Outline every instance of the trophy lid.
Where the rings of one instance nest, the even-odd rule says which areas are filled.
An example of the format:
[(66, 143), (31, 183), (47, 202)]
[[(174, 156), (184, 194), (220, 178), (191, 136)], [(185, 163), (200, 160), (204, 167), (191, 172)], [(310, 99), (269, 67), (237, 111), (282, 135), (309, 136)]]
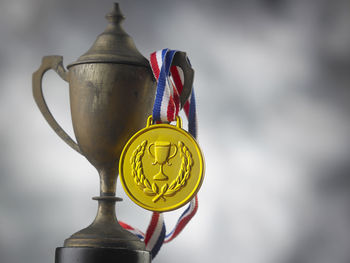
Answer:
[(110, 22), (109, 23), (104, 32), (98, 36), (91, 48), (76, 61), (67, 66), (68, 68), (76, 64), (91, 63), (107, 63), (128, 64), (149, 67), (149, 62), (137, 49), (132, 39), (124, 30), (121, 26), (121, 23), (125, 18), (121, 12), (118, 3), (114, 3), (114, 6), (111, 12), (106, 15), (106, 19)]

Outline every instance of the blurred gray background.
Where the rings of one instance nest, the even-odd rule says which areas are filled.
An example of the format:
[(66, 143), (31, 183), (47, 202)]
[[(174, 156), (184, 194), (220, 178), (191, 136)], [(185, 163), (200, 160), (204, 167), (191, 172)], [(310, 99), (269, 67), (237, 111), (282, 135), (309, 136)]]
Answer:
[[(350, 3), (346, 0), (311, 0), (185, 1), (120, 1), (122, 11), (127, 16), (123, 27), (133, 37), (138, 48), (147, 57), (153, 51), (167, 47), (187, 51), (195, 70), (195, 86), (198, 104), (199, 140), (205, 154), (207, 167), (205, 180), (199, 195), (200, 207), (197, 215), (179, 237), (163, 247), (154, 262), (233, 262), (258, 263), (350, 263), (350, 154), (349, 86), (350, 82)], [(31, 75), (39, 66), (43, 55), (63, 55), (65, 65), (74, 61), (87, 50), (106, 26), (104, 15), (112, 8), (112, 1), (72, 0), (0, 0), (0, 263), (35, 263), (54, 262), (54, 248), (63, 245), (63, 240), (92, 222), (96, 212), (96, 202), (90, 199), (99, 193), (97, 172), (85, 159), (70, 148), (50, 129), (34, 103), (31, 92)], [(51, 71), (44, 78), (45, 96), (58, 122), (72, 135), (67, 84)], [(117, 192), (125, 200), (117, 206), (117, 217), (142, 230), (146, 229), (150, 214), (133, 204), (125, 195), (119, 184)], [(181, 210), (166, 214), (168, 231), (173, 226)]]

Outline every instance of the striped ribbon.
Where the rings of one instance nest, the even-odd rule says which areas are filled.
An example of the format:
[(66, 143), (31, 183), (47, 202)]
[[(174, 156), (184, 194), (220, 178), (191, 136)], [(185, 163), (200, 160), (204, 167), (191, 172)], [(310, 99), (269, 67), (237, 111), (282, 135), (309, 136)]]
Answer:
[[(180, 100), (180, 96), (183, 89), (184, 77), (183, 72), (178, 66), (171, 66), (172, 62), (177, 50), (164, 49), (150, 54), (150, 62), (153, 73), (157, 81), (157, 88), (153, 111), (153, 120), (158, 123), (175, 121), (181, 109)], [(187, 224), (196, 213), (198, 208), (198, 199), (196, 195), (190, 202), (186, 209), (179, 218), (173, 230), (167, 235), (163, 214), (157, 212), (153, 212), (149, 225), (145, 233), (123, 222), (119, 221), (120, 225), (124, 228), (137, 236), (142, 240), (144, 240), (147, 250), (151, 251), (152, 259), (156, 256), (163, 244), (169, 242), (178, 236), (180, 232), (184, 229)], [(183, 108), (188, 119), (188, 130), (195, 139), (197, 135), (197, 130), (196, 109), (194, 92), (192, 88), (192, 93), (183, 106)]]

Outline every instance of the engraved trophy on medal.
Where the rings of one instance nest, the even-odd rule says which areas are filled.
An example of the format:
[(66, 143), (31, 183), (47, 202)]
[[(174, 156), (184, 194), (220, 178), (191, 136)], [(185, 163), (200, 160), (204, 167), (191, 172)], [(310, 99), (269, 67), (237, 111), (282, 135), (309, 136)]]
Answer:
[[(160, 181), (169, 179), (168, 178), (168, 176), (164, 174), (163, 167), (163, 166), (166, 162), (169, 166), (170, 165), (169, 160), (175, 156), (177, 152), (177, 147), (176, 145), (166, 141), (158, 141), (149, 145), (148, 150), (149, 154), (154, 158), (154, 163), (151, 163), (154, 165), (159, 164), (160, 168), (159, 172), (155, 175), (153, 177), (154, 180), (160, 180)], [(173, 145), (174, 147), (174, 154), (173, 152), (170, 156), (170, 150)], [(154, 146), (154, 154), (152, 154), (151, 150), (151, 146)]]
[[(119, 9), (119, 5), (115, 4), (112, 11), (106, 15), (109, 24), (103, 33), (99, 35), (91, 48), (76, 61), (67, 66), (67, 71), (63, 66), (63, 58), (59, 56), (49, 56), (43, 57), (42, 63), (38, 70), (33, 74), (33, 92), (34, 98), (41, 112), (51, 127), (68, 145), (81, 154), (98, 170), (100, 178), (100, 196), (92, 198), (98, 201), (98, 209), (96, 217), (91, 225), (81, 230), (65, 240), (64, 247), (57, 248), (55, 262), (60, 263), (80, 262), (85, 263), (110, 262), (151, 262), (150, 253), (146, 251), (144, 243), (119, 225), (115, 214), (115, 202), (122, 199), (115, 196), (118, 164), (123, 147), (133, 134), (144, 126), (153, 106), (155, 91), (155, 81), (147, 59), (137, 50), (132, 39), (121, 27), (121, 23), (124, 17)], [(69, 83), (70, 107), (74, 132), (76, 138), (76, 142), (62, 129), (51, 114), (43, 96), (42, 85), (42, 80), (44, 73), (49, 70), (54, 70), (64, 80)], [(175, 148), (157, 143), (150, 150), (154, 156), (154, 160), (160, 168), (160, 177), (165, 176), (162, 170), (169, 160)], [(182, 68), (185, 77), (184, 94), (185, 98), (191, 92), (193, 73), (185, 58), (185, 53), (179, 53), (173, 63)]]

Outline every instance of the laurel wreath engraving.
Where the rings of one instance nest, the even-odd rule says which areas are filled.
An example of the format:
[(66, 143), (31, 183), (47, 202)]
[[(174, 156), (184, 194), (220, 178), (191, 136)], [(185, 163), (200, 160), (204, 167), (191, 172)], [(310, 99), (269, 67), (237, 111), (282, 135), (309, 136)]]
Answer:
[(134, 181), (146, 195), (155, 196), (152, 200), (155, 204), (160, 198), (166, 200), (165, 197), (169, 197), (175, 195), (181, 188), (185, 186), (190, 174), (193, 163), (192, 155), (189, 150), (184, 144), (183, 142), (179, 141), (178, 146), (180, 150), (180, 156), (182, 160), (178, 176), (168, 185), (167, 183), (160, 187), (154, 182), (151, 184), (149, 180), (145, 176), (143, 171), (142, 162), (142, 157), (144, 156), (145, 150), (147, 144), (147, 140), (144, 140), (134, 151), (130, 159), (130, 163), (132, 166), (132, 174)]

